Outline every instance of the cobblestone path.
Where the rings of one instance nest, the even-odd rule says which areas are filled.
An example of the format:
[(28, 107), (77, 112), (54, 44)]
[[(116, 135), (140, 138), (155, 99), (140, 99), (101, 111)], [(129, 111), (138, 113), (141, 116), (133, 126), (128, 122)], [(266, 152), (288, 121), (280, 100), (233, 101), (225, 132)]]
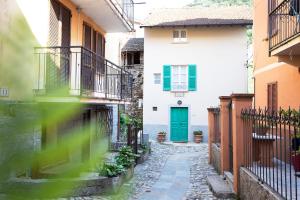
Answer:
[(208, 144), (159, 144), (155, 142), (151, 146), (152, 151), (148, 160), (142, 164), (136, 166), (133, 179), (122, 187), (122, 192), (120, 194), (112, 196), (80, 197), (71, 198), (71, 200), (115, 200), (113, 199), (122, 200), (202, 200), (215, 199), (206, 182), (206, 177), (212, 175), (216, 175), (215, 171), (208, 163)]
[(174, 200), (191, 199), (216, 199), (210, 191), (206, 181), (206, 177), (212, 175), (216, 175), (215, 171), (208, 163), (208, 144), (162, 144), (152, 143), (152, 154), (149, 160), (143, 164), (136, 167), (135, 174), (135, 178), (132, 183), (133, 185), (133, 192), (130, 199), (153, 200), (157, 200), (161, 199), (166, 200), (170, 199)]

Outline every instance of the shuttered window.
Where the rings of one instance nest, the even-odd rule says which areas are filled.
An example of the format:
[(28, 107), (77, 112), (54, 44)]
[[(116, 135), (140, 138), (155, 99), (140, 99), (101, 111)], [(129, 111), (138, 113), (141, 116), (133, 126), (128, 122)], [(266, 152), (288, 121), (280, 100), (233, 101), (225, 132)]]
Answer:
[(172, 66), (172, 79), (171, 77), (172, 83), (172, 87), (171, 85), (172, 91), (187, 91), (188, 89), (188, 67), (186, 66)]
[(92, 45), (92, 29), (88, 24), (84, 23), (83, 27), (84, 33), (83, 38), (84, 36), (83, 45), (84, 47), (90, 50), (93, 50), (91, 49)]
[(268, 109), (270, 112), (275, 111), (277, 111), (278, 107), (278, 84), (276, 83), (272, 83), (268, 84), (268, 92), (267, 90), (268, 96)]
[[(49, 31), (49, 35), (48, 40), (49, 46), (62, 46), (66, 47), (70, 46), (71, 30), (71, 11), (66, 7), (62, 4), (56, 0), (51, 0), (50, 13)], [(59, 22), (61, 22), (61, 26), (60, 27)]]
[(163, 87), (164, 91), (184, 92), (187, 91), (196, 91), (197, 89), (197, 69), (196, 65), (173, 65), (175, 66), (168, 65), (164, 65), (163, 68)]
[(189, 68), (188, 71), (188, 85), (189, 91), (196, 91), (197, 87), (197, 70), (196, 65), (189, 65), (188, 68)]
[(170, 91), (171, 89), (171, 66), (169, 65), (164, 65), (163, 68), (163, 90), (166, 91)]

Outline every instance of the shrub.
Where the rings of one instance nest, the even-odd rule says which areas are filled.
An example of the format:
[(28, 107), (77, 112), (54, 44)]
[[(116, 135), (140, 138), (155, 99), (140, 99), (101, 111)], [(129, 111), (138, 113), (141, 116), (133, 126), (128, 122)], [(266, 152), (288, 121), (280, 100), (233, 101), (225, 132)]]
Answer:
[(131, 147), (125, 146), (127, 147), (122, 147), (119, 152), (119, 154), (120, 155), (116, 156), (116, 162), (117, 164), (127, 168), (131, 166), (135, 161), (135, 159), (137, 156), (137, 155), (133, 153), (133, 151)]
[(112, 163), (112, 164), (105, 163), (98, 169), (99, 173), (100, 176), (111, 177), (115, 177), (119, 175), (120, 174), (124, 173), (125, 171), (124, 167), (121, 165), (116, 164)]

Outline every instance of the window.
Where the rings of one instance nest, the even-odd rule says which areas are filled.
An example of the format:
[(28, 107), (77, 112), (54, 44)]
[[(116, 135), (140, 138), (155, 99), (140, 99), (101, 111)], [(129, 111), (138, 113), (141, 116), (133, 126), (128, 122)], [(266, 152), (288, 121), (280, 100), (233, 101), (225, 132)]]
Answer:
[(186, 30), (174, 30), (173, 32), (173, 36), (174, 42), (178, 43), (182, 42), (186, 42), (187, 40), (187, 34)]
[(278, 84), (276, 83), (271, 83), (269, 84), (268, 85), (268, 109), (270, 112), (275, 111), (277, 111), (278, 105)]
[(158, 107), (153, 107), (152, 110), (154, 111), (158, 111)]
[(188, 67), (186, 66), (172, 66), (172, 68), (171, 89), (173, 91), (187, 91), (188, 89)]
[(159, 73), (154, 73), (154, 84), (161, 84), (161, 74)]

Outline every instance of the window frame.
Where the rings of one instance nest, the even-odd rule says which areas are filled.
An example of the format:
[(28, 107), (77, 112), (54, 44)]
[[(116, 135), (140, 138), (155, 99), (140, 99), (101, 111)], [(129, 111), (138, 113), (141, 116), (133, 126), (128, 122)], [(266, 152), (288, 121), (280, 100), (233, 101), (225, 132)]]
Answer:
[[(161, 76), (162, 78), (161, 73), (154, 73), (153, 76), (153, 81), (155, 85), (160, 85), (162, 83), (161, 78)], [(157, 81), (157, 79), (155, 78), (159, 77), (158, 81), (159, 79), (159, 83), (155, 81)]]
[[(174, 92), (187, 92), (189, 91), (188, 82), (189, 78), (188, 69), (189, 69), (188, 65), (171, 65), (171, 91)], [(174, 78), (175, 80), (174, 75), (175, 77), (174, 68), (176, 67), (181, 67), (180, 70), (180, 73), (177, 75), (179, 75), (180, 79), (177, 81), (181, 84), (176, 85), (178, 86), (176, 87), (180, 86), (182, 87), (181, 83), (186, 83), (185, 84), (185, 88), (183, 89), (174, 89), (175, 84), (174, 83)], [(181, 79), (183, 74), (181, 74), (181, 73), (182, 68), (185, 68), (184, 69), (185, 73), (185, 81), (183, 82)]]
[[(176, 43), (184, 43), (188, 41), (188, 33), (186, 29), (174, 29), (172, 32), (173, 42)], [(176, 38), (174, 34), (177, 30), (178, 32), (178, 37)], [(182, 32), (185, 32), (185, 37), (182, 37)]]

